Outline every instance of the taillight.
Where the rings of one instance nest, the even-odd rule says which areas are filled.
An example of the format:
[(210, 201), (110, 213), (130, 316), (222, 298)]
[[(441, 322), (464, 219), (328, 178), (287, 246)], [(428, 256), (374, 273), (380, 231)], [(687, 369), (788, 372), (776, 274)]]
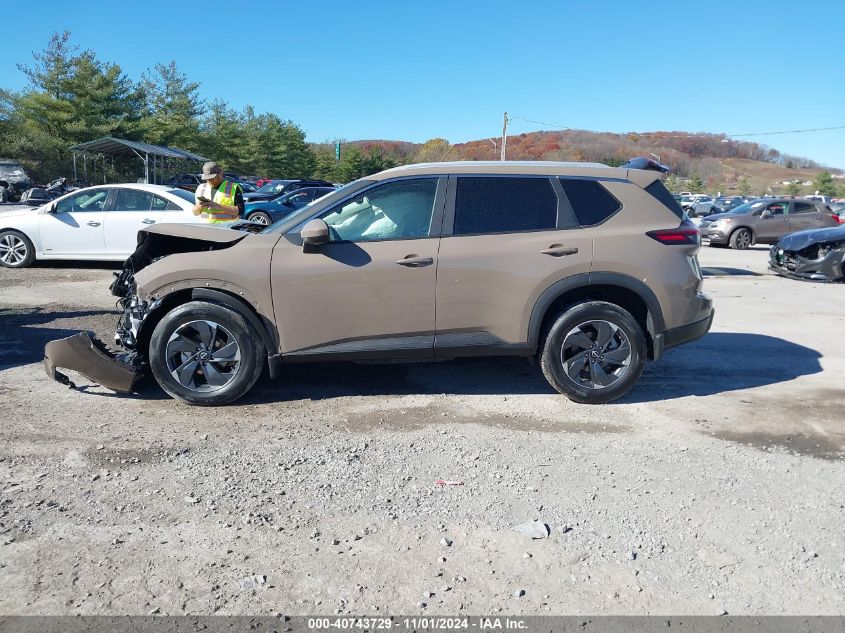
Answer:
[(675, 229), (666, 229), (650, 231), (645, 234), (665, 245), (700, 245), (700, 234), (698, 228), (688, 228), (683, 226)]

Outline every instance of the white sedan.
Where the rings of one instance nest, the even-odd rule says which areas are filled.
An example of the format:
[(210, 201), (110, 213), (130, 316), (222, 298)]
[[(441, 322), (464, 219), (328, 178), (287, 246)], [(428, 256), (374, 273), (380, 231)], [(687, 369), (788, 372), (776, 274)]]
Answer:
[(161, 185), (129, 184), (115, 184), (91, 187), (71, 192), (36, 209), (27, 208), (0, 212), (0, 265), (15, 268), (27, 266), (35, 260), (90, 260), (123, 261), (136, 249), (138, 231), (150, 225), (158, 223), (206, 223), (207, 218), (193, 215), (194, 193)]

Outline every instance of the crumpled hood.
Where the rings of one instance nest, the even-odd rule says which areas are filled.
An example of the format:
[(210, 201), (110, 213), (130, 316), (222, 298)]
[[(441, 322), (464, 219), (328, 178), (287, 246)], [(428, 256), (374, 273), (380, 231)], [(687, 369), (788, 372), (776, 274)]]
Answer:
[(824, 228), (820, 229), (813, 229), (792, 233), (780, 238), (776, 244), (777, 247), (787, 251), (799, 251), (811, 245), (826, 242), (832, 242), (845, 241), (845, 224), (837, 227)]
[(161, 235), (220, 243), (228, 243), (238, 241), (244, 237), (244, 232), (230, 229), (232, 222), (214, 224), (194, 224), (164, 223), (153, 225), (142, 230), (143, 232)]

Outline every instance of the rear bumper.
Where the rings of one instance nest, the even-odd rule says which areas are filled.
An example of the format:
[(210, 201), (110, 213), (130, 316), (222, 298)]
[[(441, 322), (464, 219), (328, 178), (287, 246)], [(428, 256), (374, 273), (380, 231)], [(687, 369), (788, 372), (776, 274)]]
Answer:
[(693, 341), (704, 336), (711, 328), (715, 313), (712, 304), (712, 300), (706, 295), (699, 295), (700, 299), (707, 305), (704, 311), (705, 317), (683, 326), (667, 330), (655, 336), (653, 340), (652, 359), (656, 361), (661, 359), (665, 350)]
[(709, 316), (699, 321), (664, 332), (663, 343), (664, 350), (695, 340), (704, 336), (711, 328), (715, 312), (712, 308)]
[(126, 360), (110, 352), (104, 344), (87, 332), (81, 332), (68, 338), (51, 341), (45, 346), (44, 357), (45, 370), (50, 378), (68, 385), (73, 385), (66, 376), (57, 370), (59, 368), (74, 370), (103, 386), (117, 392), (130, 392), (140, 373), (139, 368)]

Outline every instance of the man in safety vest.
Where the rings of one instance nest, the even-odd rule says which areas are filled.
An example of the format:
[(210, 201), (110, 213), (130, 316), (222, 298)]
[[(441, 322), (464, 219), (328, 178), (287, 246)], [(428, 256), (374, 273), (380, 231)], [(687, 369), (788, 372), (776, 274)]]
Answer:
[(216, 162), (208, 162), (204, 164), (201, 177), (204, 182), (197, 187), (196, 194), (196, 203), (193, 209), (194, 215), (206, 214), (210, 223), (218, 223), (235, 220), (243, 213), (244, 207), (243, 193), (239, 185), (224, 179), (222, 168)]

